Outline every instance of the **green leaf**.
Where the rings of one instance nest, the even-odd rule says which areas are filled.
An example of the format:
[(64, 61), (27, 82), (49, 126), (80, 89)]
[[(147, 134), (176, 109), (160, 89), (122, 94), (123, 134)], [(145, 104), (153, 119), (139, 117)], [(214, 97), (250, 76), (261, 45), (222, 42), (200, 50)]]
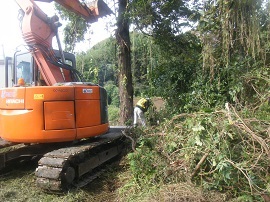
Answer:
[(195, 139), (195, 144), (199, 146), (202, 146), (203, 143), (201, 141), (199, 136), (196, 136)]
[(205, 128), (203, 126), (199, 125), (194, 127), (191, 129), (195, 132), (199, 132), (205, 130)]

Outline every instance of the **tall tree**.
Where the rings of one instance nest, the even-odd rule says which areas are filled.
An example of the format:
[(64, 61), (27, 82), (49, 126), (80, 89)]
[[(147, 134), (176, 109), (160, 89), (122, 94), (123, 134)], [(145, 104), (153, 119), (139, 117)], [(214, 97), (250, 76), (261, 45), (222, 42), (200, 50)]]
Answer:
[(132, 80), (131, 61), (131, 57), (129, 27), (129, 21), (127, 15), (128, 9), (127, 9), (129, 1), (127, 0), (119, 0), (119, 4), (117, 21), (116, 38), (119, 51), (118, 61), (119, 69), (119, 80), (120, 106), (120, 123), (124, 124), (125, 123), (132, 118), (133, 112), (133, 89)]

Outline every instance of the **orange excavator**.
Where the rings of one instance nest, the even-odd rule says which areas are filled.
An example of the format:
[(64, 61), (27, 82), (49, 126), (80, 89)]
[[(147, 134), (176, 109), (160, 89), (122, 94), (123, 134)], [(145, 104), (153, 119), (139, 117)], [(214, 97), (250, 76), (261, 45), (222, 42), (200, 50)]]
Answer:
[[(7, 75), (11, 58), (6, 58), (6, 80), (12, 78), (12, 87), (6, 81), (6, 87), (0, 90), (0, 149), (15, 144), (23, 144), (13, 149), (0, 153), (0, 169), (4, 168), (13, 162), (27, 158), (40, 157), (38, 168), (36, 169), (37, 185), (46, 191), (59, 191), (67, 189), (71, 186), (80, 186), (88, 183), (96, 176), (103, 164), (120, 154), (122, 148), (121, 131), (124, 127), (109, 128), (107, 106), (107, 94), (105, 89), (89, 82), (84, 82), (82, 76), (76, 69), (75, 56), (62, 50), (58, 34), (58, 29), (61, 25), (57, 16), (49, 17), (38, 7), (34, 0), (15, 0), (21, 9), (20, 14), (22, 34), (28, 48), (27, 53), (15, 52), (13, 62), (12, 75)], [(88, 4), (77, 0), (54, 0), (67, 9), (81, 16), (89, 23), (95, 22), (99, 18), (112, 13), (109, 7), (101, 0), (96, 0)], [(53, 50), (52, 45), (52, 37), (56, 37), (59, 50)], [(53, 0), (39, 0), (45, 2), (50, 2)]]

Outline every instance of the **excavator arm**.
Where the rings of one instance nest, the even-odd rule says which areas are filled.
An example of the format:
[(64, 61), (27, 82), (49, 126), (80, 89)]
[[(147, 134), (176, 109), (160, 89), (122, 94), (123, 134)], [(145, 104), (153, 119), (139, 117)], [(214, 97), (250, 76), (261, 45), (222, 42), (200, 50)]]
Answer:
[(81, 2), (77, 0), (37, 0), (35, 1), (48, 2), (52, 2), (54, 1), (66, 8), (72, 12), (76, 13), (76, 14), (81, 16), (88, 22), (96, 22), (98, 18), (99, 17), (103, 17), (107, 15), (113, 13), (103, 1), (95, 1), (89, 2), (86, 4)]
[[(58, 34), (58, 29), (61, 25), (57, 16), (48, 17), (37, 5), (34, 0), (16, 0), (17, 4), (19, 5), (22, 10), (22, 20), (21, 25), (22, 33), (23, 37), (31, 52), (40, 71), (42, 76), (45, 81), (46, 85), (50, 86), (56, 83), (61, 82), (74, 82), (78, 81), (79, 77), (76, 73), (76, 70), (72, 69), (69, 65), (65, 64), (65, 60), (62, 53), (61, 62), (55, 55), (52, 46), (52, 41), (53, 37), (56, 37), (58, 43), (59, 51), (62, 52), (62, 50)], [(108, 6), (101, 0), (96, 0), (88, 5), (82, 3), (78, 0), (53, 0), (56, 2), (63, 6), (67, 9), (83, 17), (87, 22), (91, 23), (96, 22), (98, 18), (112, 13)], [(46, 2), (51, 2), (52, 0), (40, 0)]]

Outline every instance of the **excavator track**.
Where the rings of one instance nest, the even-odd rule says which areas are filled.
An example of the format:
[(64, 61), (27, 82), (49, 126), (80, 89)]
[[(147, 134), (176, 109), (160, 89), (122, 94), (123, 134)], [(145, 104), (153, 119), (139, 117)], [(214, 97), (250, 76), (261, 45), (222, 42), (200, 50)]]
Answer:
[(121, 153), (124, 143), (123, 136), (119, 127), (114, 129), (110, 129), (110, 133), (92, 139), (80, 142), (75, 146), (58, 149), (45, 154), (39, 161), (39, 165), (35, 173), (37, 177), (37, 186), (45, 191), (50, 192), (61, 192), (73, 187), (81, 187), (87, 184), (97, 177), (103, 170), (102, 165), (109, 161)]

